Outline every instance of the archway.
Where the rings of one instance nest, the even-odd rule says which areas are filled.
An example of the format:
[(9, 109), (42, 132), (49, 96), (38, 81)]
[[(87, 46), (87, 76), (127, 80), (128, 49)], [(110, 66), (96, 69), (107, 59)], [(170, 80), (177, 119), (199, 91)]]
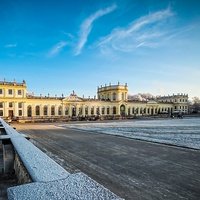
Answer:
[(125, 105), (121, 105), (120, 108), (120, 115), (124, 117), (125, 115)]
[(27, 115), (28, 117), (32, 117), (32, 107), (30, 106), (28, 106), (27, 111)]
[(76, 116), (76, 107), (74, 105), (72, 108), (72, 116)]

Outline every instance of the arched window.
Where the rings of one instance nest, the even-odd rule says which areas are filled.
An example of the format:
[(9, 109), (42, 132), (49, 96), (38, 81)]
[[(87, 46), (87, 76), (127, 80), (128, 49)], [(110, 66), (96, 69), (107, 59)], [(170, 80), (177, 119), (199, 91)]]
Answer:
[(146, 108), (144, 108), (144, 114), (146, 114)]
[(40, 114), (40, 107), (38, 106), (36, 106), (35, 109), (36, 116), (39, 116)]
[(44, 106), (43, 110), (43, 114), (46, 115), (47, 115), (48, 110), (47, 106)]
[(102, 107), (102, 115), (106, 114), (105, 113), (105, 109), (106, 108)]
[(58, 115), (62, 115), (62, 106), (59, 106), (58, 111)]
[(94, 107), (92, 107), (91, 110), (91, 115), (94, 115)]
[(143, 114), (143, 108), (140, 108), (140, 113)]
[(29, 105), (27, 108), (27, 116), (30, 117), (32, 116), (32, 107)]
[(55, 106), (51, 106), (51, 115), (54, 116), (55, 114)]
[(116, 107), (114, 105), (113, 109), (113, 113), (115, 116), (116, 112)]
[(107, 107), (107, 112), (108, 116), (110, 113), (110, 109), (111, 108)]
[(117, 100), (116, 99), (116, 93), (113, 93), (113, 101)]
[(132, 110), (132, 114), (136, 113), (135, 112), (135, 108), (133, 106)]

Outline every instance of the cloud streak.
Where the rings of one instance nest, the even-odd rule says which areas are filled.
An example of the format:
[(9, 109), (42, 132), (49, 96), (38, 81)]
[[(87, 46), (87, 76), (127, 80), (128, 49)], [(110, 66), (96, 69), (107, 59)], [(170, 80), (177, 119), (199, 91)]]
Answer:
[(102, 52), (106, 52), (109, 49), (116, 51), (126, 52), (130, 52), (138, 48), (145, 47), (155, 48), (158, 44), (161, 38), (162, 38), (168, 33), (161, 30), (165, 29), (166, 22), (165, 24), (165, 22), (168, 18), (172, 17), (174, 14), (168, 7), (167, 9), (152, 13), (149, 14), (131, 22), (127, 27), (123, 28), (117, 28), (113, 30), (110, 34), (100, 39), (96, 46), (99, 47)]
[(13, 44), (7, 44), (3, 47), (8, 48), (13, 48), (17, 47), (17, 44), (15, 43)]
[(91, 32), (94, 21), (103, 16), (108, 14), (112, 12), (117, 8), (116, 4), (113, 4), (112, 6), (102, 9), (101, 9), (97, 11), (91, 15), (86, 19), (85, 19), (81, 25), (80, 30), (79, 40), (77, 46), (75, 50), (75, 55), (79, 55), (84, 47), (87, 41), (88, 36), (90, 33)]
[(60, 41), (62, 42), (57, 43), (50, 51), (48, 54), (48, 57), (52, 57), (55, 56), (60, 53), (67, 44), (68, 43), (64, 41)]

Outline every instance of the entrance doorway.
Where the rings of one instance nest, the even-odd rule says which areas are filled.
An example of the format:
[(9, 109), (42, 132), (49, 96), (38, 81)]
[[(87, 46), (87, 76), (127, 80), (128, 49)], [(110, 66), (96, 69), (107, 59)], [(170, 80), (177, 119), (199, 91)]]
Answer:
[(76, 108), (75, 105), (72, 109), (72, 116), (76, 116)]
[(9, 118), (13, 118), (14, 114), (13, 115), (13, 110), (9, 110), (8, 113)]
[(123, 117), (125, 117), (125, 105), (121, 105), (120, 108), (120, 115)]

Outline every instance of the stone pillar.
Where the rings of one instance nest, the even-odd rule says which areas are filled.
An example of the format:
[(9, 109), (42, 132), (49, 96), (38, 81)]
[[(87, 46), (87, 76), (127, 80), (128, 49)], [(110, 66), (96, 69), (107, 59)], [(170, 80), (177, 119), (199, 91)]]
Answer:
[(22, 106), (23, 110), (23, 117), (27, 117), (27, 107), (26, 102), (23, 102)]
[(64, 116), (65, 114), (65, 107), (63, 103), (62, 104), (62, 115), (60, 116)]
[(17, 116), (19, 116), (18, 111), (18, 102), (13, 102), (14, 106), (14, 114), (15, 118)]
[(44, 115), (43, 110), (43, 106), (44, 105), (40, 104), (40, 116), (43, 116)]
[(4, 117), (8, 117), (8, 102), (4, 102), (4, 106), (3, 104), (4, 108)]
[(72, 114), (72, 107), (70, 103), (69, 108), (69, 115), (71, 118)]
[(51, 116), (51, 105), (48, 104), (47, 111), (47, 116)]
[(58, 116), (58, 107), (59, 106), (55, 105), (55, 116)]
[(76, 105), (76, 116), (80, 115), (79, 114), (79, 105)]
[(33, 104), (31, 105), (32, 111), (32, 116), (36, 116), (35, 109), (35, 105)]
[(91, 113), (91, 108), (92, 107), (88, 106), (88, 114), (90, 117)]

